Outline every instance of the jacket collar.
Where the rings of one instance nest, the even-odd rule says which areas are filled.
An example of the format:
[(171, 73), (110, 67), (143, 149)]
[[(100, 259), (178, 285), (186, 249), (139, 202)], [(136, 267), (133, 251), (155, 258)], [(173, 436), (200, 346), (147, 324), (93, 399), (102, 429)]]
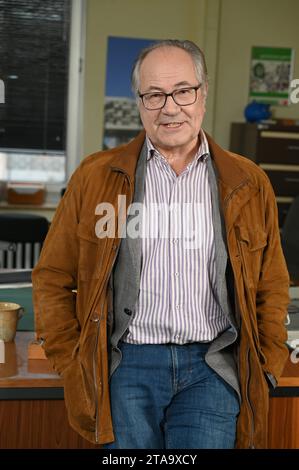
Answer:
[(211, 155), (214, 165), (218, 182), (219, 194), (227, 231), (230, 230), (245, 204), (256, 194), (258, 193), (259, 189), (257, 186), (239, 163), (237, 155), (235, 162), (232, 162), (233, 155), (229, 152), (224, 150), (208, 135), (207, 136)]
[[(230, 153), (222, 148), (206, 133), (212, 160), (215, 168), (219, 186), (221, 199), (223, 204), (237, 188), (243, 188), (242, 193), (244, 193), (242, 198), (244, 203), (258, 190), (251, 181), (247, 174), (238, 163), (232, 165), (232, 158)], [(121, 149), (118, 148), (118, 152), (114, 156), (111, 161), (111, 169), (114, 171), (120, 171), (127, 174), (132, 182), (134, 182), (137, 162), (145, 139), (145, 131), (143, 130), (130, 142)]]
[(216, 167), (218, 179), (228, 188), (232, 190), (248, 180), (248, 177), (244, 171), (237, 165), (232, 165), (231, 156), (228, 151), (223, 149), (206, 133), (207, 138), (212, 159)]
[(132, 182), (134, 181), (136, 168), (138, 159), (145, 140), (145, 131), (141, 131), (137, 136), (137, 137), (127, 144), (122, 147), (124, 148), (118, 148), (118, 151), (115, 155), (111, 160), (110, 166), (113, 171), (120, 171), (127, 174)]

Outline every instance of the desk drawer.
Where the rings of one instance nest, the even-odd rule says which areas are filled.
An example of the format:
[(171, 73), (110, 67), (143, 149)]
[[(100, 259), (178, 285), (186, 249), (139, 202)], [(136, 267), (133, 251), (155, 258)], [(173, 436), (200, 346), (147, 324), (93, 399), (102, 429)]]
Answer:
[(261, 131), (259, 137), (257, 149), (257, 163), (271, 163), (299, 165), (299, 132), (288, 132), (266, 131)]
[(299, 195), (299, 166), (276, 165), (272, 165), (260, 164), (261, 168), (266, 172), (270, 180), (275, 192), (276, 196), (285, 196), (294, 197)]

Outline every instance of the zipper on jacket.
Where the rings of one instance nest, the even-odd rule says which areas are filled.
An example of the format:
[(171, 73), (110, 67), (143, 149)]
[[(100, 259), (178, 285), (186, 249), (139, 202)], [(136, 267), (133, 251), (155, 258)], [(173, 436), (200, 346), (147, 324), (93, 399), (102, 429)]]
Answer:
[[(249, 448), (253, 449), (255, 448), (253, 443), (254, 429), (255, 428), (254, 423), (254, 413), (253, 408), (250, 401), (249, 392), (249, 386), (251, 375), (251, 369), (249, 356), (250, 352), (250, 351), (249, 347), (246, 352), (247, 373), (246, 377), (245, 392), (245, 398), (248, 404), (249, 411), (250, 415), (251, 428), (250, 433), (250, 437)], [(238, 375), (240, 378), (240, 372), (241, 368), (240, 361), (240, 345), (238, 345), (237, 359), (237, 363)], [(235, 302), (238, 315), (240, 315), (240, 310), (239, 303), (236, 291), (235, 293)], [(241, 331), (241, 327), (242, 317), (241, 316), (239, 317), (240, 323), (239, 327)]]
[(98, 442), (98, 422), (99, 408), (98, 389), (98, 385), (102, 386), (102, 377), (100, 377), (99, 382), (99, 384), (97, 380), (97, 374), (96, 374), (98, 363), (97, 356), (98, 358), (97, 352), (99, 340), (100, 326), (103, 314), (103, 304), (102, 304), (100, 316), (92, 320), (93, 322), (97, 323), (97, 327), (95, 343), (93, 354), (93, 375), (94, 383), (95, 405), (95, 441)]
[[(246, 353), (246, 362), (247, 366), (246, 371), (245, 397), (249, 411), (250, 415), (250, 439), (248, 447), (254, 450), (254, 442), (253, 444), (254, 436), (254, 431), (255, 427), (254, 418), (254, 411), (252, 405), (250, 401), (249, 390), (250, 381), (251, 377), (250, 352), (250, 348), (247, 348)], [(238, 252), (243, 264), (245, 267), (245, 272), (247, 271), (247, 267), (245, 265), (243, 257), (243, 253), (240, 240), (236, 233)], [(240, 331), (241, 329), (242, 317), (240, 312), (241, 308), (239, 304), (239, 299), (236, 289), (235, 292), (235, 302), (237, 309), (239, 317), (240, 323)], [(238, 370), (241, 371), (240, 360), (240, 351), (239, 349), (238, 366)], [(255, 333), (252, 327), (253, 334)], [(240, 371), (239, 374), (240, 377)]]
[(247, 368), (248, 372), (246, 379), (246, 389), (245, 387), (246, 395), (246, 401), (247, 401), (250, 412), (250, 419), (251, 423), (250, 432), (250, 437), (249, 448), (254, 449), (253, 439), (254, 433), (254, 411), (251, 404), (249, 394), (249, 385), (251, 376), (250, 355), (250, 351), (248, 347), (246, 354), (246, 358), (248, 369)]
[[(97, 321), (97, 328), (95, 345), (93, 355), (93, 374), (94, 378), (95, 400), (95, 413), (96, 417), (95, 430), (95, 440), (98, 444), (99, 439), (98, 432), (98, 425), (100, 416), (99, 415), (99, 409), (98, 388), (98, 384), (96, 378), (96, 373), (98, 365), (97, 356), (98, 343), (99, 343), (100, 324), (103, 316), (103, 304), (102, 302), (100, 317), (93, 321)], [(116, 248), (112, 263), (111, 268), (105, 277), (104, 284), (104, 288), (107, 280), (111, 274), (118, 252)], [(103, 378), (101, 373), (99, 384), (103, 387)], [(119, 243), (118, 248), (119, 248), (120, 244)], [(101, 370), (102, 372), (102, 367)]]
[[(116, 255), (115, 255), (111, 266), (109, 271), (102, 282), (102, 286), (101, 291), (99, 290), (100, 285), (97, 285), (95, 290), (96, 290), (95, 294), (92, 297), (92, 299), (88, 305), (88, 310), (89, 314), (92, 312), (94, 306), (99, 296), (99, 292), (101, 292), (105, 286), (106, 281), (107, 277), (111, 274), (116, 257)], [(130, 190), (130, 201), (132, 198), (132, 184), (129, 175), (123, 171), (124, 170), (118, 168), (114, 168), (114, 170), (116, 170), (120, 172), (124, 175), (128, 182)], [(89, 319), (90, 318), (88, 314), (86, 321), (87, 323)], [(115, 245), (113, 245), (112, 250), (114, 250), (115, 249)], [(105, 245), (104, 249), (106, 250), (106, 244), (107, 246), (106, 242)], [(117, 255), (118, 250), (115, 250), (115, 251)], [(118, 248), (119, 248), (120, 243), (119, 241)], [(83, 327), (84, 328), (85, 324)]]
[[(98, 387), (98, 383), (96, 379), (96, 374), (98, 366), (97, 353), (99, 340), (100, 328), (101, 321), (103, 317), (103, 302), (101, 306), (100, 316), (91, 321), (97, 322), (97, 328), (95, 344), (93, 355), (93, 376), (94, 380), (95, 400), (95, 442), (98, 443), (99, 441), (99, 433), (98, 428), (100, 415), (99, 414), (99, 408)], [(111, 250), (115, 250), (111, 266), (105, 277), (103, 281), (103, 290), (105, 289), (106, 283), (110, 276), (114, 266), (120, 246), (121, 240), (116, 248), (114, 244)], [(117, 169), (124, 174), (129, 184), (130, 192), (130, 204), (132, 201), (132, 184), (129, 175), (120, 169)], [(103, 378), (102, 373), (99, 379), (99, 384), (103, 387)]]
[[(254, 411), (250, 399), (249, 392), (249, 388), (251, 376), (250, 353), (249, 347), (246, 352), (247, 372), (246, 378), (245, 395), (246, 401), (248, 405), (250, 416), (250, 435), (249, 448), (253, 449), (255, 448), (254, 443), (254, 431), (255, 427), (254, 420)], [(246, 180), (236, 187), (225, 199), (223, 203), (223, 210), (226, 211), (228, 206), (229, 202), (235, 193), (237, 191), (246, 184), (248, 180)], [(243, 252), (240, 240), (237, 235), (237, 243), (239, 255), (241, 258), (245, 271), (246, 276), (247, 274), (247, 266), (244, 262)], [(240, 354), (239, 352), (238, 365), (240, 371)], [(239, 311), (240, 319), (240, 330), (241, 328), (241, 324), (242, 318)], [(240, 309), (239, 302), (237, 303), (239, 309)]]
[[(253, 325), (253, 320), (250, 321), (251, 324), (251, 328), (254, 341), (259, 357), (264, 360), (263, 352), (262, 352), (259, 339), (258, 336), (258, 331), (256, 331), (256, 328), (254, 324)], [(243, 252), (242, 243), (239, 237), (237, 235), (237, 241), (239, 254), (241, 258), (243, 266), (244, 266), (245, 275), (248, 279), (248, 268), (247, 266), (245, 257)], [(255, 312), (256, 308), (253, 302), (252, 298), (251, 293), (248, 288), (247, 283), (245, 283), (245, 287), (247, 292), (247, 296), (250, 303), (250, 307), (252, 311), (252, 315)]]

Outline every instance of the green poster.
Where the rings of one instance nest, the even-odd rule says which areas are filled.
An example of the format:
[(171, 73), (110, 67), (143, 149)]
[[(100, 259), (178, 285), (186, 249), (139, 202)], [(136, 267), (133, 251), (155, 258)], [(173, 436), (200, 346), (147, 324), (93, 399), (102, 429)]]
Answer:
[(290, 84), (292, 79), (294, 52), (293, 48), (259, 47), (252, 47), (250, 73), (250, 88), (249, 95), (250, 101), (254, 100), (275, 105), (289, 105)]

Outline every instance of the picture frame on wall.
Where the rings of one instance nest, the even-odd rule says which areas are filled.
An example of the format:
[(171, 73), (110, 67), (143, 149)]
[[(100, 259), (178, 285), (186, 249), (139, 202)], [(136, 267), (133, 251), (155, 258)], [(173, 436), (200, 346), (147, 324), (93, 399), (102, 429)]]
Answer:
[(150, 46), (156, 40), (133, 38), (117, 37), (112, 36), (108, 37), (107, 56), (105, 93), (104, 114), (103, 148), (106, 149), (115, 147), (128, 142), (132, 139), (141, 131), (142, 127), (136, 100), (131, 89), (131, 72), (138, 53), (144, 48)]
[(249, 101), (255, 101), (275, 105), (286, 106), (290, 104), (291, 82), (292, 80), (294, 61), (294, 48), (270, 47), (253, 46), (251, 50), (250, 76), (249, 97)]

